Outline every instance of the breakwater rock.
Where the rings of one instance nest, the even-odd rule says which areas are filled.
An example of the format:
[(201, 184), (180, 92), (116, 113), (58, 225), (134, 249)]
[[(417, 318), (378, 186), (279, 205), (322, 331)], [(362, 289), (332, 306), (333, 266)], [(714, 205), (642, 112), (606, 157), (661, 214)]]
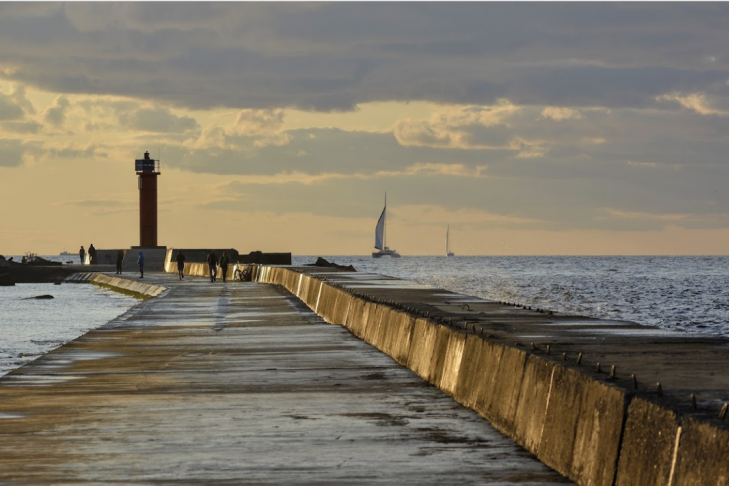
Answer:
[(11, 274), (7, 273), (2, 273), (4, 274), (0, 274), (0, 286), (14, 286), (15, 284), (15, 280)]

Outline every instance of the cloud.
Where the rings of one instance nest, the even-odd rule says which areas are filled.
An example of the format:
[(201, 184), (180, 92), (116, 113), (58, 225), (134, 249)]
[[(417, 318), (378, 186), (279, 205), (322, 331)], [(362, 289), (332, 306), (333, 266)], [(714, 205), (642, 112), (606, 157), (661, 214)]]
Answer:
[(0, 93), (0, 121), (12, 120), (16, 120), (22, 118), (24, 114), (22, 109), (11, 96), (7, 96)]
[(270, 110), (241, 110), (238, 114), (234, 124), (236, 134), (251, 136), (274, 133), (281, 131), (284, 120), (284, 111), (280, 109)]
[(569, 108), (563, 107), (547, 107), (540, 113), (540, 118), (547, 119), (551, 119), (556, 121), (571, 120), (579, 120), (584, 118), (582, 114), (577, 110)]
[(437, 3), (334, 3), (312, 4), (282, 3), (263, 4), (249, 3), (179, 4), (173, 9), (157, 3), (97, 4), (80, 2), (5, 9), (0, 17), (0, 43), (3, 47), (3, 77), (54, 93), (114, 95), (191, 108), (275, 109), (289, 107), (321, 111), (351, 111), (364, 102), (425, 100), (439, 103), (487, 105), (502, 97), (520, 105), (636, 107), (650, 105), (656, 96), (674, 92), (725, 95), (724, 86), (729, 59), (723, 48), (729, 41), (722, 19), (729, 19), (729, 6), (722, 4), (641, 3), (539, 4), (526, 9), (520, 4), (477, 2), (445, 6)]
[(53, 158), (69, 158), (78, 159), (101, 158), (109, 157), (105, 152), (101, 151), (99, 146), (95, 145), (90, 145), (86, 147), (80, 147), (72, 145), (60, 147), (47, 147), (45, 152)]
[[(404, 146), (420, 146), (440, 148), (477, 149), (508, 149), (511, 145), (509, 139), (509, 128), (510, 122), (522, 109), (505, 99), (499, 99), (495, 105), (487, 106), (470, 106), (445, 108), (434, 113), (429, 120), (417, 120), (407, 119), (398, 121), (395, 126), (393, 132), (399, 143)], [(473, 132), (478, 131), (478, 136)]]
[(40, 123), (33, 121), (11, 121), (0, 123), (2, 129), (9, 132), (22, 133), (32, 133), (34, 134), (40, 132), (42, 126)]
[(198, 125), (195, 119), (187, 116), (178, 116), (164, 108), (140, 108), (127, 112), (119, 112), (118, 117), (122, 125), (132, 129), (141, 131), (165, 133), (174, 132), (182, 132), (197, 129)]
[(130, 202), (123, 201), (115, 199), (83, 199), (81, 200), (71, 200), (58, 202), (57, 205), (67, 206), (74, 206), (98, 208), (115, 208), (124, 206), (128, 206)]
[(418, 163), (398, 171), (380, 171), (373, 173), (354, 173), (350, 174), (340, 173), (330, 173), (310, 174), (303, 172), (284, 172), (272, 175), (256, 175), (241, 177), (225, 185), (229, 187), (241, 187), (247, 185), (292, 184), (310, 185), (339, 180), (351, 179), (364, 180), (402, 176), (434, 176), (481, 178), (485, 176), (486, 166), (479, 166), (473, 169), (462, 164), (450, 164)]
[(25, 145), (21, 140), (13, 139), (0, 139), (0, 167), (15, 167), (20, 166), (23, 162), (23, 158), (25, 151)]
[(705, 94), (697, 93), (684, 94), (676, 92), (674, 93), (661, 95), (656, 97), (656, 101), (671, 101), (678, 102), (683, 107), (693, 111), (701, 115), (714, 115), (725, 116), (729, 115), (728, 111), (718, 110), (710, 106), (709, 102)]
[(31, 101), (28, 99), (25, 86), (18, 83), (14, 88), (12, 93), (10, 96), (17, 105), (24, 110), (27, 114), (35, 114), (36, 111)]
[(627, 211), (609, 208), (605, 208), (604, 211), (611, 217), (625, 219), (643, 219), (672, 222), (677, 222), (684, 221), (692, 217), (691, 215), (685, 213), (663, 214), (657, 214), (645, 212)]
[(674, 227), (692, 229), (707, 229), (726, 228), (729, 224), (729, 213), (719, 213), (707, 212), (699, 214), (697, 213), (665, 213), (623, 210), (612, 208), (604, 208), (595, 219), (607, 221), (611, 220), (618, 221), (626, 221), (630, 224), (635, 224), (635, 229), (652, 229)]
[(61, 127), (66, 119), (66, 113), (71, 104), (66, 96), (59, 96), (54, 100), (54, 104), (45, 111), (44, 116), (44, 120), (48, 123), (56, 127)]

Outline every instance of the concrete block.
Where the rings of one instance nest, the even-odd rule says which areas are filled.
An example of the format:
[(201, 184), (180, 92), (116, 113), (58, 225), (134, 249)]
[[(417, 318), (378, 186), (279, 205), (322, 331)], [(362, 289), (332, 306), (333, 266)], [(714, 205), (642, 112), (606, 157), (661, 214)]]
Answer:
[(389, 325), (389, 321), (391, 310), (387, 305), (378, 305), (375, 315), (375, 321), (374, 325), (369, 327), (368, 330), (369, 341), (368, 342), (383, 352), (383, 345), (387, 339), (386, 335), (389, 327), (391, 329)]
[(630, 486), (638, 484), (642, 486), (659, 486), (668, 485), (669, 481), (678, 430), (677, 416), (674, 412), (640, 398), (633, 398), (628, 407), (626, 422), (619, 458), (616, 486)]
[(476, 401), (477, 393), (477, 383), (483, 379), (481, 368), (481, 364), (482, 350), (486, 344), (483, 339), (472, 334), (467, 336), (465, 341), (458, 379), (456, 386), (453, 392), (453, 397), (460, 403), (470, 408), (474, 408)]
[(478, 377), (474, 384), (474, 388), (473, 392), (475, 400), (474, 399), (473, 409), (491, 421), (491, 416), (490, 412), (491, 404), (494, 399), (494, 388), (500, 360), (505, 347), (488, 341), (484, 341), (481, 352), (479, 367), (477, 368)]
[(494, 359), (488, 367), (493, 371), (490, 375), (492, 381), (490, 385), (490, 395), (482, 395), (481, 405), (484, 410), (484, 415), (498, 428), (508, 435), (513, 437), (515, 428), (514, 421), (519, 398), (527, 354), (521, 350), (501, 345), (494, 345), (496, 352), (490, 354)]
[(393, 358), (394, 351), (398, 337), (400, 320), (403, 314), (401, 312), (386, 306), (380, 316), (381, 321), (378, 327), (378, 333), (376, 346), (381, 350)]
[(514, 438), (516, 442), (531, 452), (537, 454), (546, 415), (551, 379), (555, 364), (544, 360), (531, 354), (527, 359), (521, 384), (516, 411), (516, 419), (514, 423)]
[(377, 304), (370, 302), (365, 302), (365, 305), (363, 309), (363, 314), (361, 320), (360, 330), (360, 334), (358, 337), (369, 343), (368, 337), (371, 332), (370, 327), (376, 326), (376, 318), (377, 310), (379, 306)]
[(332, 286), (326, 283), (322, 283), (321, 292), (317, 304), (316, 312), (328, 323), (334, 323), (333, 318), (335, 314), (335, 310), (337, 295), (337, 290)]
[(364, 324), (363, 322), (365, 307), (365, 300), (358, 298), (353, 298), (350, 310), (347, 316), (347, 319), (344, 326), (351, 331), (355, 336), (360, 337), (362, 328)]
[(576, 371), (559, 366), (555, 366), (541, 441), (537, 455), (546, 464), (579, 484), (602, 486), (612, 485), (616, 470), (619, 444), (625, 408), (625, 396), (621, 391), (593, 380)]
[(410, 347), (413, 326), (416, 318), (406, 313), (400, 313), (397, 325), (397, 332), (393, 343), (391, 355), (399, 364), (406, 366)]
[(465, 333), (449, 329), (448, 341), (447, 345), (445, 358), (443, 362), (442, 369), (440, 376), (440, 381), (435, 385), (450, 395), (453, 395), (457, 386), (463, 355), (466, 339)]
[(426, 380), (437, 387), (440, 382), (443, 374), (444, 364), (446, 360), (449, 339), (452, 332), (447, 327), (439, 325), (433, 325), (435, 332), (435, 338), (429, 366), (429, 371)]
[(336, 301), (335, 300), (334, 312), (332, 318), (332, 323), (340, 325), (344, 325), (346, 322), (347, 316), (350, 309), (353, 298), (353, 296), (347, 292), (339, 289), (335, 289)]
[(435, 324), (423, 318), (420, 318), (415, 321), (413, 328), (410, 350), (407, 362), (407, 366), (419, 376), (427, 381), (429, 376), (433, 351), (436, 339), (436, 333)]
[(365, 336), (365, 341), (375, 346), (379, 341), (379, 337), (382, 320), (382, 316), (386, 309), (386, 306), (375, 304), (371, 312), (366, 329)]
[(92, 274), (93, 276), (88, 280), (111, 288), (132, 292), (147, 297), (153, 297), (162, 293), (166, 288), (161, 286), (157, 286), (143, 283), (135, 280), (129, 280), (124, 278), (114, 277), (102, 274)]
[(675, 472), (671, 486), (701, 486), (708, 485), (725, 486), (729, 485), (729, 432), (725, 423), (720, 427), (716, 424), (709, 423), (687, 418), (682, 421), (679, 445), (676, 459)]
[(315, 309), (321, 287), (322, 283), (321, 281), (312, 277), (306, 276), (303, 278), (308, 279), (307, 292), (303, 299), (305, 304), (311, 308), (311, 309)]

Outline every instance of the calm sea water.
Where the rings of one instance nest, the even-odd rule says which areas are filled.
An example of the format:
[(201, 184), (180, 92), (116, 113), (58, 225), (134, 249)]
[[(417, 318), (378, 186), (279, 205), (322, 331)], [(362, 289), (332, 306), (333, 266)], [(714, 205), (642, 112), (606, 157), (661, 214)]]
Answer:
[[(89, 284), (19, 284), (13, 287), (0, 287), (0, 376), (84, 334), (89, 330), (99, 327), (120, 315), (139, 302), (133, 298)], [(54, 299), (45, 300), (23, 299), (41, 295), (53, 295)], [(59, 261), (62, 257), (43, 257)]]
[[(322, 256), (330, 261), (347, 265), (352, 264), (359, 271), (378, 273), (488, 299), (513, 302), (552, 310), (596, 317), (628, 320), (672, 330), (682, 330), (729, 336), (729, 257), (403, 257), (399, 259), (373, 259), (368, 256)], [(27, 284), (0, 288), (0, 376), (119, 316), (139, 301), (89, 284)], [(293, 264), (313, 263), (317, 257), (295, 255)], [(25, 300), (21, 299), (44, 294), (54, 295), (54, 300)], [(47, 257), (60, 261), (68, 257)]]
[[(729, 257), (615, 257), (609, 256), (587, 257), (403, 257), (399, 259), (360, 257), (322, 256), (328, 260), (341, 264), (352, 264), (358, 270), (388, 275), (492, 300), (513, 302), (558, 311), (595, 317), (627, 320), (671, 330), (682, 330), (729, 336)], [(294, 264), (313, 263), (316, 257), (294, 257)]]

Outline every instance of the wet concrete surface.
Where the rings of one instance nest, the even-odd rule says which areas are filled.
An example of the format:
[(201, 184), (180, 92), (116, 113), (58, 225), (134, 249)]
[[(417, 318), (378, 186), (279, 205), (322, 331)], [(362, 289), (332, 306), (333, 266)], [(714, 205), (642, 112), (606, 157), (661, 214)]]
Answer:
[[(384, 303), (459, 329), (478, 334), (496, 342), (519, 348), (548, 360), (554, 360), (592, 378), (621, 388), (631, 393), (676, 411), (685, 417), (691, 417), (710, 422), (719, 427), (729, 429), (729, 416), (724, 420), (717, 419), (723, 406), (729, 399), (729, 338), (683, 332), (672, 332), (631, 322), (599, 319), (551, 312), (547, 309), (530, 309), (516, 303), (494, 302), (380, 275), (363, 273), (334, 273), (303, 267), (298, 269), (323, 279), (367, 300)], [(694, 410), (691, 400), (692, 393), (697, 401)], [(615, 377), (609, 374), (615, 365)]]
[(89, 333), (0, 379), (0, 484), (532, 484), (571, 484), (497, 431), (474, 412), (462, 406), (341, 327), (327, 324), (280, 287), (254, 283), (211, 283), (203, 278), (187, 278), (180, 283), (174, 275), (146, 274), (144, 282), (169, 288), (161, 297), (148, 300), (102, 328)]

